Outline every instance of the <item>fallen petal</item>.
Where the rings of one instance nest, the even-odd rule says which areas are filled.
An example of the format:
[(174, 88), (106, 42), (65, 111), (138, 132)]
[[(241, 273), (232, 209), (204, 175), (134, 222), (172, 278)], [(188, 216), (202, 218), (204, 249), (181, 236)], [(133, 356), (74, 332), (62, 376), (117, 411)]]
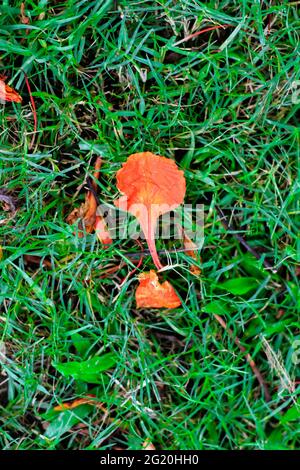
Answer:
[(15, 90), (5, 83), (3, 79), (0, 79), (0, 100), (2, 100), (8, 102), (13, 102), (20, 103), (22, 102), (22, 98)]
[(148, 152), (144, 152), (130, 155), (122, 167), (117, 173), (117, 186), (119, 191), (124, 195), (114, 202), (116, 206), (131, 213), (137, 218), (144, 233), (152, 258), (157, 269), (161, 269), (163, 267), (160, 261), (156, 250), (155, 241), (155, 230), (159, 216), (173, 210), (183, 202), (186, 189), (185, 177), (183, 171), (179, 170), (175, 162), (171, 159)]
[(153, 269), (148, 272), (142, 273), (138, 278), (140, 283), (136, 291), (136, 300), (137, 308), (170, 308), (170, 309), (178, 307), (181, 305), (181, 301), (172, 285), (167, 281), (160, 283), (157, 274)]

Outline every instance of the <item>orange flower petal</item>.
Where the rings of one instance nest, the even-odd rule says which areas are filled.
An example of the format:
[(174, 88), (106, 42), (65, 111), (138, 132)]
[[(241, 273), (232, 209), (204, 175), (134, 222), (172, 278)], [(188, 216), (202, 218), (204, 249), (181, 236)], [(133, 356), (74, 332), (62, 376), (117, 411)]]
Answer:
[(137, 218), (147, 241), (150, 252), (157, 269), (161, 269), (162, 265), (158, 257), (155, 244), (155, 231), (158, 217), (163, 214), (175, 209), (183, 202), (186, 190), (186, 186), (183, 171), (179, 170), (176, 164), (173, 160), (148, 152), (142, 152), (130, 156), (117, 173), (117, 186), (119, 191), (125, 195), (115, 201), (115, 205), (121, 209), (129, 212)]
[(20, 103), (22, 102), (22, 98), (15, 90), (5, 83), (3, 79), (0, 79), (0, 100), (2, 100), (8, 102), (13, 102)]
[(172, 285), (167, 281), (160, 283), (157, 275), (154, 270), (149, 270), (151, 271), (140, 274), (139, 279), (140, 283), (136, 291), (136, 300), (137, 308), (175, 308), (181, 306), (181, 301)]

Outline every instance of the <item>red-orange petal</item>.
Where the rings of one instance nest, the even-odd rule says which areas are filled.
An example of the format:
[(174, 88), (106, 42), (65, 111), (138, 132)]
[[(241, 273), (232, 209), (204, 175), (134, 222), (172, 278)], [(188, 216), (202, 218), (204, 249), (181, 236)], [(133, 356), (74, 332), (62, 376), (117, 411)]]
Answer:
[(117, 186), (119, 191), (125, 195), (115, 201), (115, 205), (121, 209), (126, 210), (135, 216), (139, 221), (149, 247), (150, 252), (157, 269), (163, 268), (158, 257), (155, 245), (155, 230), (158, 217), (163, 214), (173, 210), (183, 202), (186, 189), (185, 179), (183, 171), (179, 170), (175, 162), (171, 159), (148, 152), (144, 152), (130, 155), (122, 167), (117, 173)]
[(139, 285), (136, 291), (136, 302), (137, 308), (168, 308), (170, 309), (178, 307), (181, 305), (181, 301), (172, 285), (167, 281), (160, 283), (157, 275), (154, 270), (150, 270), (149, 272), (145, 272), (139, 275)]
[(2, 100), (8, 102), (12, 102), (21, 103), (22, 101), (22, 97), (12, 88), (8, 85), (2, 80), (0, 78), (0, 100)]

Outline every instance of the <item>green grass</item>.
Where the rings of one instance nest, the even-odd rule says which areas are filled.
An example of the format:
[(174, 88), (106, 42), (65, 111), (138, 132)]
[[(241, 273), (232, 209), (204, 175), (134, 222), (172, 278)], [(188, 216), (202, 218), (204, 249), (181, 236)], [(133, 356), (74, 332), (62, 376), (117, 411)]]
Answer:
[[(25, 13), (30, 19), (30, 25), (20, 24), (20, 1), (2, 1), (0, 21), (1, 74), (8, 76), (8, 82), (23, 95), (23, 104), (1, 104), (1, 192), (12, 197), (17, 211), (11, 218), (1, 202), (0, 240), (3, 251), (0, 285), (2, 360), (0, 426), (1, 449), (140, 449), (147, 438), (159, 449), (299, 449), (299, 368), (296, 364), (294, 340), (299, 340), (299, 183), (296, 178), (299, 159), (299, 103), (293, 98), (293, 82), (299, 78), (299, 2), (212, 1), (187, 0), (135, 1), (108, 1), (27, 1)], [(67, 215), (85, 199), (84, 179), (91, 174), (97, 153), (104, 159), (99, 187), (100, 201), (112, 204), (117, 195), (115, 173), (130, 154), (145, 150), (174, 158), (187, 177), (187, 203), (205, 205), (205, 239), (201, 254), (201, 277), (189, 274), (190, 259), (182, 252), (169, 254), (174, 265), (166, 272), (183, 300), (183, 307), (173, 310), (136, 310), (134, 298), (136, 275), (119, 287), (132, 266), (125, 256), (138, 248), (132, 241), (116, 240), (111, 248), (104, 250), (93, 234), (78, 240), (66, 222)], [(112, 352), (114, 362), (95, 384), (62, 373), (60, 363), (86, 360)], [(273, 396), (268, 404), (250, 367), (232, 338), (215, 319), (214, 313), (220, 314), (256, 362)], [(219, 206), (233, 226), (264, 257), (258, 262), (237, 240), (231, 230), (224, 230), (215, 206)], [(54, 406), (85, 396), (88, 392), (97, 396), (105, 411), (87, 404), (70, 411), (56, 412)], [(241, 277), (254, 277), (258, 282), (250, 292), (241, 295), (222, 288), (221, 283)], [(32, 150), (33, 114), (23, 72), (27, 74), (37, 109), (38, 129)], [(211, 31), (175, 46), (185, 36), (215, 24), (230, 24), (225, 30)], [(101, 278), (108, 267), (117, 266), (123, 258), (127, 265), (107, 278)], [(40, 264), (27, 263), (25, 254), (42, 257)], [(263, 259), (267, 259), (278, 272), (263, 269)], [(158, 248), (172, 248), (172, 242), (159, 240)], [(146, 257), (142, 270), (153, 268), (151, 259)], [(42, 266), (43, 258), (52, 261), (50, 270)]]

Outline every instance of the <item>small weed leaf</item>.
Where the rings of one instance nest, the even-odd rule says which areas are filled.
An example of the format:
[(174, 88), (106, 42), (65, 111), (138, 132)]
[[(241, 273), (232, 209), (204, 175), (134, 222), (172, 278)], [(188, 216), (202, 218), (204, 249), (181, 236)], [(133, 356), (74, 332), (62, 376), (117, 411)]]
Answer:
[(228, 292), (229, 292), (234, 295), (242, 295), (246, 294), (251, 291), (256, 289), (258, 287), (258, 283), (256, 279), (251, 277), (241, 277), (239, 278), (231, 279), (222, 283), (218, 285), (218, 289), (219, 288)]
[(117, 362), (117, 356), (113, 353), (108, 353), (102, 356), (97, 356), (81, 362), (77, 361), (68, 362), (64, 363), (54, 363), (53, 366), (61, 373), (65, 376), (70, 376), (77, 380), (81, 380), (88, 383), (102, 384), (103, 382), (101, 375), (105, 371), (113, 367)]

